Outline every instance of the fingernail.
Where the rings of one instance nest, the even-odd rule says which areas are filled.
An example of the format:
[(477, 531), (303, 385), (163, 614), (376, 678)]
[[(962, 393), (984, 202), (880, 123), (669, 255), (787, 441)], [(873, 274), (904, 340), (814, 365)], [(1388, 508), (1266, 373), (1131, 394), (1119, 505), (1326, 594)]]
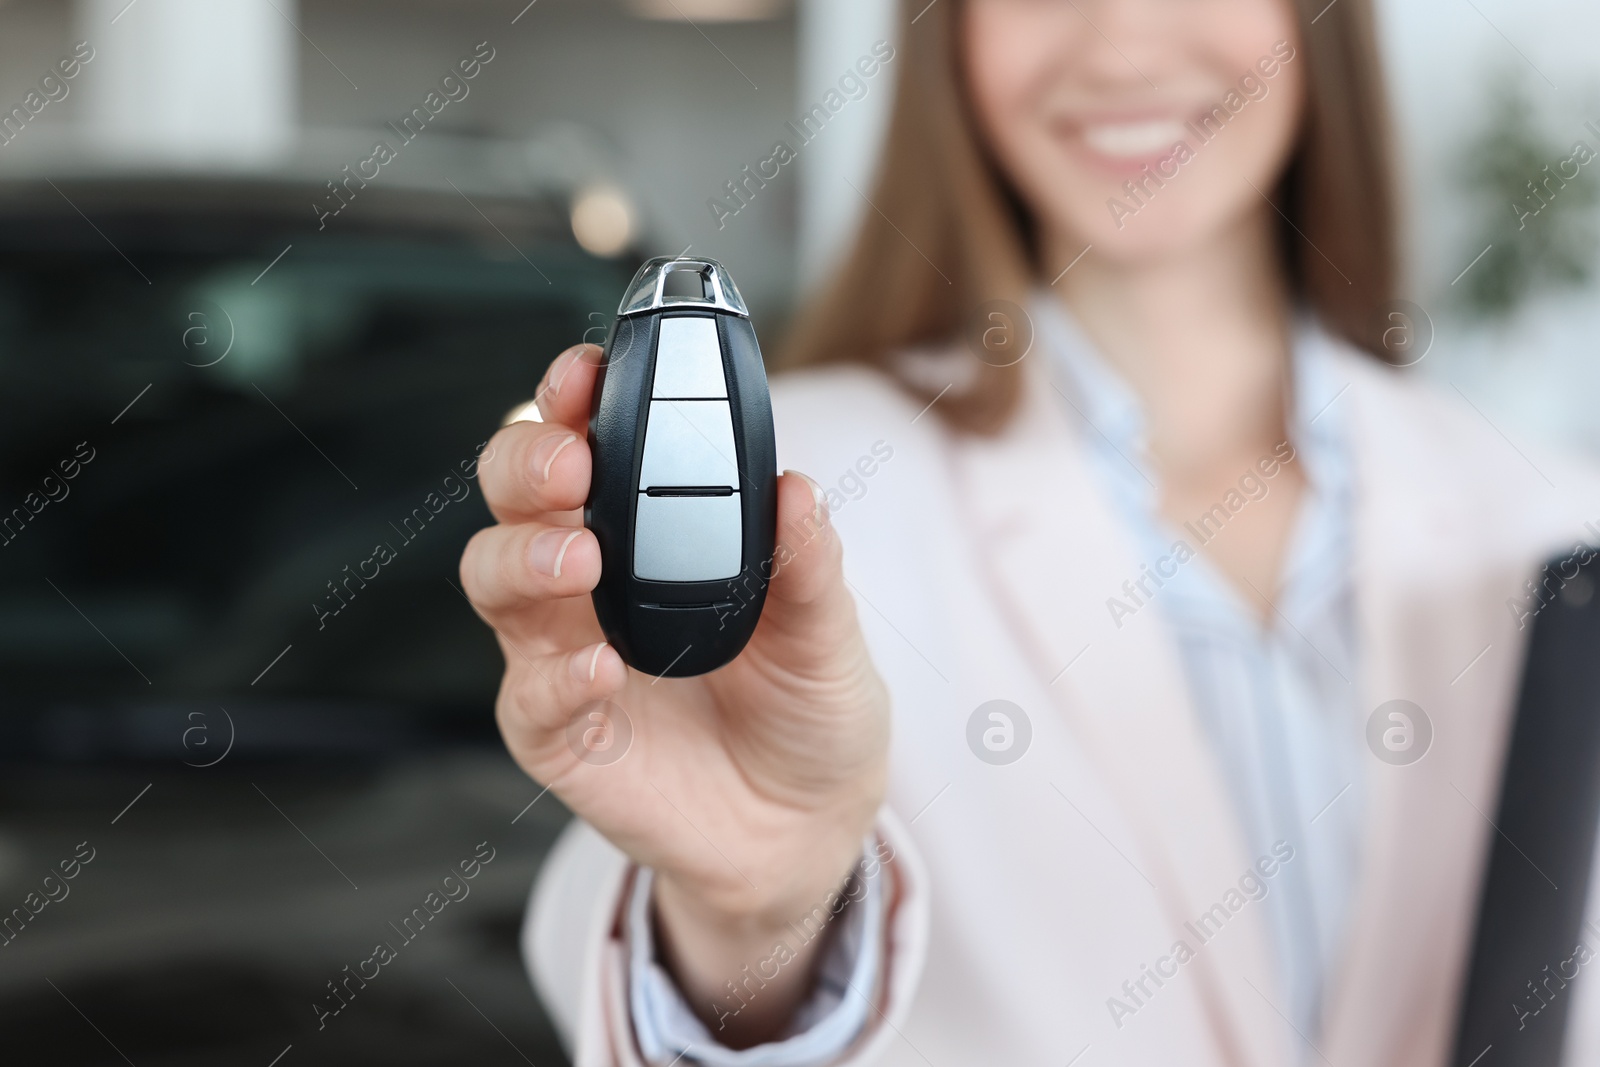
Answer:
[(553, 463), (562, 450), (577, 440), (577, 435), (569, 433), (564, 435), (549, 437), (537, 446), (531, 458), (531, 464), (536, 480), (541, 483), (548, 480)]
[(816, 518), (820, 521), (826, 519), (829, 515), (824, 491), (820, 485), (807, 475), (801, 472), (787, 469), (784, 474), (793, 474), (803, 479), (810, 489), (813, 499), (813, 511)]
[(578, 358), (584, 346), (580, 344), (572, 347), (562, 353), (552, 365), (550, 376), (550, 390), (554, 395), (559, 396), (560, 389), (566, 375)]
[(607, 647), (607, 643), (602, 642), (589, 649), (581, 649), (573, 654), (569, 660), (569, 669), (575, 680), (585, 683), (593, 683), (596, 674), (598, 658), (601, 652)]
[(530, 562), (536, 570), (552, 578), (560, 578), (564, 557), (570, 545), (583, 531), (579, 529), (568, 530), (557, 529), (544, 532), (535, 538), (531, 545), (529, 554)]

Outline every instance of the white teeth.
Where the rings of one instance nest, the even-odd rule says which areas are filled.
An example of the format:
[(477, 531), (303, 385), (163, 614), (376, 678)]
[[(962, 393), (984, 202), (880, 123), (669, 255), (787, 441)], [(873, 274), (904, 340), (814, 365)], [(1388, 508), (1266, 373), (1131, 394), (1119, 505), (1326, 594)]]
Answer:
[(1184, 125), (1177, 119), (1163, 119), (1132, 122), (1095, 124), (1083, 127), (1083, 138), (1090, 148), (1106, 156), (1133, 158), (1148, 156), (1170, 148), (1184, 138)]

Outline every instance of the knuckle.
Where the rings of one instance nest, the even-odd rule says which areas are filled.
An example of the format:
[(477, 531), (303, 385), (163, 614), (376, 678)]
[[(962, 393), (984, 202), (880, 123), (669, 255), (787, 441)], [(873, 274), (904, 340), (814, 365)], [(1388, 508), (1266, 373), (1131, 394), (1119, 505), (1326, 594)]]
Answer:
[(524, 662), (516, 666), (508, 666), (503, 679), (496, 710), (497, 717), (503, 728), (508, 720), (518, 725), (524, 730), (547, 731), (561, 724), (562, 706), (559, 694), (552, 691), (550, 683)]
[(509, 666), (503, 678), (495, 709), (497, 723), (503, 732), (511, 736), (524, 733), (537, 721), (527, 695), (528, 686), (520, 671)]

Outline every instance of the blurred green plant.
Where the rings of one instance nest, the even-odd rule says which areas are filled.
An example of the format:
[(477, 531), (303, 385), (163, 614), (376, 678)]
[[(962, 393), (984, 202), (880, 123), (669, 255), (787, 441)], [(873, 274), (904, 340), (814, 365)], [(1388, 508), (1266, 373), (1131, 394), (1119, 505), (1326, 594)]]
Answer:
[(1600, 163), (1586, 163), (1600, 151), (1600, 137), (1565, 144), (1543, 128), (1520, 71), (1507, 68), (1492, 76), (1482, 124), (1467, 142), (1461, 157), (1462, 182), (1482, 216), (1468, 257), (1491, 245), (1494, 249), (1462, 278), (1462, 297), (1469, 312), (1483, 319), (1506, 319), (1535, 289), (1582, 286), (1594, 275), (1596, 240), (1595, 206), (1600, 197)]

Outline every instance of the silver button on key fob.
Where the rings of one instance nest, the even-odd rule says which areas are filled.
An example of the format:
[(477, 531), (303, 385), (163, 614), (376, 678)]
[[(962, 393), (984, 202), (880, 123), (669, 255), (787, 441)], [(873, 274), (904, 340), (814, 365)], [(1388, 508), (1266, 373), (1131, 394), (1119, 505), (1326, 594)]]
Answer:
[(712, 260), (658, 257), (643, 264), (629, 287), (605, 345), (588, 430), (594, 470), (584, 520), (599, 542), (603, 570), (592, 600), (605, 636), (629, 665), (649, 675), (677, 677), (699, 675), (725, 665), (744, 648), (760, 616), (774, 553), (777, 485), (774, 432), (766, 376), (748, 310), (724, 267)]

